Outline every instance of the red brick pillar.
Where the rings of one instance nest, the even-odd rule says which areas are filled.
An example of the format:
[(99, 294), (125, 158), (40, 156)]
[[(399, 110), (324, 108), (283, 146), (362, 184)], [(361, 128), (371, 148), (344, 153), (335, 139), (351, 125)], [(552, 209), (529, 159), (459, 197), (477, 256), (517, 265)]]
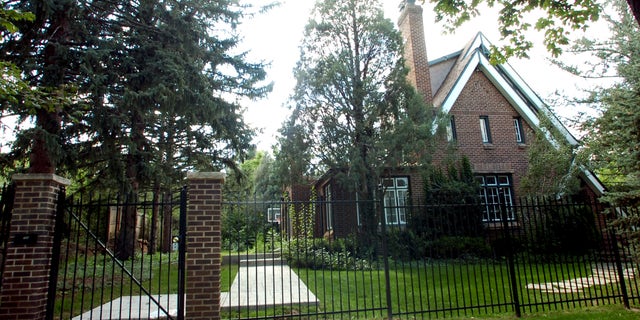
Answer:
[(224, 173), (188, 173), (187, 239), (186, 244), (187, 248), (186, 265), (186, 304), (185, 319), (220, 319), (221, 239), (222, 188), (224, 181)]
[(70, 183), (68, 180), (52, 174), (18, 174), (13, 177), (16, 188), (5, 267), (0, 295), (0, 319), (6, 320), (13, 319), (45, 319), (46, 313), (50, 271), (52, 258), (53, 238), (55, 226), (55, 220), (59, 191)]

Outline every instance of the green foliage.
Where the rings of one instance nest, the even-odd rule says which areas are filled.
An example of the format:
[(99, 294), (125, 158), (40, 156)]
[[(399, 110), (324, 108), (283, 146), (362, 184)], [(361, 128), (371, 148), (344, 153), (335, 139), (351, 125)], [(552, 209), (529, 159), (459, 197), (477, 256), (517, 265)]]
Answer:
[[(402, 55), (403, 47), (402, 37), (392, 22), (385, 18), (379, 1), (335, 0), (323, 0), (317, 2), (306, 27), (299, 60), (294, 72), (297, 83), (291, 102), (294, 107), (292, 115), (281, 132), (286, 140), (282, 140), (281, 158), (291, 162), (280, 162), (296, 178), (312, 171), (311, 162), (324, 169), (345, 169), (344, 186), (358, 194), (360, 200), (374, 200), (381, 173), (385, 168), (427, 163), (430, 155), (425, 149), (431, 134), (430, 110), (406, 79), (407, 71)], [(367, 210), (363, 215), (363, 231), (371, 236), (376, 228), (375, 210)]]
[(610, 208), (610, 213), (615, 214), (613, 215), (622, 213), (622, 216), (612, 223), (613, 226), (622, 240), (619, 246), (628, 249), (636, 263), (640, 263), (640, 239), (640, 227), (640, 208), (636, 207), (624, 207), (622, 208)]
[(292, 267), (315, 269), (336, 270), (372, 270), (376, 268), (376, 265), (368, 260), (364, 259), (358, 257), (357, 246), (352, 239), (338, 239), (331, 241), (325, 239), (303, 238), (298, 238), (285, 243), (283, 255), (286, 259), (288, 264)]
[(576, 149), (568, 143), (554, 127), (551, 123), (553, 115), (546, 116), (543, 112), (539, 113), (540, 125), (536, 130), (533, 137), (528, 137), (529, 144), (528, 149), (528, 167), (527, 171), (521, 180), (520, 189), (524, 196), (544, 196), (569, 195), (576, 193), (580, 187), (579, 180), (577, 176), (580, 168), (574, 163)]
[(314, 188), (312, 189), (309, 201), (301, 203), (291, 202), (289, 210), (292, 237), (296, 239), (309, 239), (313, 238), (314, 227), (314, 223), (316, 215), (316, 210), (317, 194)]
[(604, 40), (583, 39), (574, 46), (573, 50), (577, 52), (587, 52), (590, 56), (590, 61), (586, 66), (587, 70), (577, 67), (569, 68), (584, 77), (617, 77), (618, 81), (607, 87), (593, 89), (590, 96), (582, 102), (595, 106), (598, 115), (587, 120), (581, 129), (585, 132), (583, 140), (584, 147), (580, 154), (581, 164), (596, 172), (601, 180), (607, 182), (608, 191), (604, 198), (608, 202), (616, 205), (631, 206), (640, 206), (640, 151), (638, 147), (640, 141), (640, 57), (637, 53), (640, 48), (640, 27), (631, 15), (626, 2), (621, 0), (612, 2), (617, 16), (604, 16), (610, 25), (611, 38)]
[(392, 231), (387, 234), (387, 239), (390, 256), (395, 260), (402, 261), (419, 261), (427, 259), (474, 259), (491, 257), (492, 249), (490, 245), (483, 236), (449, 236), (431, 237), (425, 234), (419, 235), (409, 229), (407, 230), (396, 230)]
[(281, 128), (278, 130), (277, 145), (274, 149), (275, 153), (274, 169), (277, 183), (282, 186), (294, 186), (305, 182), (306, 177), (312, 176), (317, 171), (312, 161), (314, 156), (311, 151), (313, 143), (312, 140), (307, 133), (305, 125), (300, 120), (300, 110), (294, 110), (289, 118), (283, 123)]
[(560, 55), (563, 46), (569, 43), (568, 37), (571, 31), (587, 29), (590, 24), (598, 20), (603, 10), (602, 4), (596, 0), (574, 1), (565, 0), (559, 1), (507, 1), (483, 0), (467, 1), (445, 0), (429, 0), (434, 6), (437, 21), (444, 21), (451, 31), (473, 18), (482, 14), (482, 6), (486, 5), (490, 8), (495, 6), (500, 9), (498, 17), (499, 32), (504, 40), (508, 40), (509, 43), (499, 48), (493, 48), (492, 55), (493, 62), (502, 62), (511, 56), (522, 57), (528, 57), (528, 52), (533, 45), (532, 41), (527, 37), (526, 32), (531, 29), (544, 33), (544, 44), (546, 48), (554, 57)]
[(243, 251), (253, 248), (256, 243), (258, 235), (268, 231), (268, 226), (263, 216), (260, 212), (252, 211), (242, 207), (229, 207), (223, 211), (222, 220), (222, 229), (221, 233), (223, 244), (222, 246), (224, 250)]
[(248, 62), (244, 53), (235, 53), (239, 40), (234, 29), (246, 17), (251, 15), (252, 6), (237, 6), (235, 1), (209, 1), (195, 0), (181, 1), (179, 6), (165, 1), (110, 1), (20, 0), (8, 3), (4, 9), (34, 13), (35, 19), (14, 21), (18, 31), (13, 34), (3, 33), (3, 40), (0, 44), (0, 60), (12, 61), (20, 71), (13, 73), (12, 83), (26, 82), (30, 90), (49, 95), (35, 95), (4, 86), (19, 94), (11, 103), (2, 103), (2, 116), (9, 114), (17, 116), (20, 123), (35, 123), (37, 128), (16, 130), (17, 139), (10, 153), (3, 156), (8, 164), (25, 163), (32, 153), (39, 153), (31, 159), (51, 159), (43, 163), (48, 169), (72, 177), (82, 177), (84, 183), (103, 189), (171, 187), (181, 182), (185, 170), (219, 170), (233, 167), (249, 148), (253, 132), (242, 120), (239, 102), (245, 97), (253, 99), (265, 96), (272, 86), (261, 84), (265, 76), (264, 64)]
[[(603, 77), (616, 76), (619, 80), (608, 87), (593, 89), (586, 102), (596, 106), (600, 116), (590, 118), (583, 126), (585, 134), (583, 139), (584, 147), (580, 155), (580, 160), (583, 165), (595, 172), (601, 180), (606, 182), (607, 190), (602, 200), (616, 207), (629, 208), (624, 210), (634, 212), (640, 205), (640, 142), (640, 54), (640, 27), (628, 9), (628, 5), (625, 1), (619, 0), (612, 3), (618, 16), (605, 16), (610, 25), (611, 37), (603, 41), (584, 39), (575, 45), (574, 50), (578, 52), (588, 52), (594, 62), (587, 64), (588, 69), (584, 70), (578, 67), (566, 68), (577, 72), (581, 75), (592, 77), (599, 76)], [(636, 217), (632, 215), (621, 215), (615, 225), (620, 227), (619, 231), (622, 237), (630, 239), (632, 248), (638, 248), (638, 237), (627, 235), (640, 226)]]
[(451, 162), (448, 166), (446, 173), (440, 167), (434, 167), (429, 170), (424, 177), (425, 199), (425, 205), (413, 210), (409, 217), (408, 228), (421, 237), (436, 238), (447, 235), (452, 236), (476, 236), (482, 232), (482, 208), (479, 201), (479, 186), (474, 177), (469, 159), (464, 157), (458, 162)]
[(5, 31), (9, 33), (14, 33), (19, 31), (19, 30), (15, 23), (21, 21), (32, 21), (35, 19), (35, 15), (30, 12), (22, 12), (18, 10), (8, 10), (3, 7), (0, 11), (0, 28), (1, 26), (0, 32)]
[(280, 200), (282, 194), (284, 185), (278, 179), (275, 165), (275, 161), (269, 153), (265, 153), (254, 173), (254, 193), (256, 194), (256, 198), (266, 201)]
[(535, 212), (523, 212), (519, 214), (518, 220), (525, 224), (526, 236), (520, 239), (522, 248), (528, 252), (537, 255), (542, 259), (552, 259), (561, 255), (583, 255), (599, 248), (602, 244), (602, 238), (595, 215), (590, 206), (573, 204), (565, 205), (560, 202), (545, 200), (544, 204), (536, 206)]

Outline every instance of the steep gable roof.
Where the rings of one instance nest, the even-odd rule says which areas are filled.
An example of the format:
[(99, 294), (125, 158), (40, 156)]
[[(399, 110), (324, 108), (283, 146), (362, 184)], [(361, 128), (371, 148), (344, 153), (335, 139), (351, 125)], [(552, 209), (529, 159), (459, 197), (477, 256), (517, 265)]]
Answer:
[[(478, 33), (462, 50), (429, 62), (432, 81), (433, 103), (436, 108), (446, 115), (451, 109), (475, 70), (480, 70), (494, 85), (510, 103), (522, 118), (533, 128), (539, 128), (553, 145), (558, 146), (558, 143), (549, 132), (541, 128), (541, 114), (545, 115), (557, 131), (566, 142), (573, 146), (578, 146), (579, 142), (559, 120), (543, 101), (508, 63), (494, 65), (490, 63), (489, 55), (491, 44), (482, 33)], [(587, 183), (591, 185), (593, 189), (602, 194), (605, 189), (601, 182), (588, 170), (582, 169), (583, 176)]]

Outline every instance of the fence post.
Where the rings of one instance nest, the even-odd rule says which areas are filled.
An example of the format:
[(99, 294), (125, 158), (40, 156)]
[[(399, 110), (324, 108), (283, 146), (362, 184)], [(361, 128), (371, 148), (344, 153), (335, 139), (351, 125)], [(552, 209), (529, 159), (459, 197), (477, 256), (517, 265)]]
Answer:
[(187, 227), (186, 246), (187, 250), (186, 265), (186, 314), (185, 319), (220, 319), (221, 290), (221, 221), (222, 199), (222, 187), (224, 183), (224, 174), (215, 172), (196, 172), (187, 174), (188, 186)]
[(504, 192), (503, 188), (498, 188), (500, 203), (499, 208), (501, 216), (502, 224), (506, 241), (507, 257), (508, 265), (508, 269), (510, 277), (512, 296), (515, 312), (516, 317), (519, 318), (521, 317), (521, 311), (519, 297), (518, 292), (518, 288), (516, 272), (515, 265), (515, 257), (513, 244), (511, 236), (511, 228), (509, 224), (507, 205), (501, 200), (504, 199)]
[(45, 319), (47, 315), (47, 295), (48, 297), (50, 271), (52, 263), (53, 245), (58, 197), (61, 189), (70, 184), (70, 181), (53, 174), (18, 174), (13, 177), (16, 190), (8, 243), (6, 261), (0, 296), (0, 319)]
[(609, 233), (611, 240), (611, 245), (614, 255), (617, 277), (618, 275), (619, 284), (622, 296), (623, 304), (626, 309), (630, 309), (630, 304), (629, 297), (624, 276), (624, 270), (622, 264), (622, 260), (620, 251), (620, 247), (617, 241), (617, 235), (614, 228), (610, 227)]

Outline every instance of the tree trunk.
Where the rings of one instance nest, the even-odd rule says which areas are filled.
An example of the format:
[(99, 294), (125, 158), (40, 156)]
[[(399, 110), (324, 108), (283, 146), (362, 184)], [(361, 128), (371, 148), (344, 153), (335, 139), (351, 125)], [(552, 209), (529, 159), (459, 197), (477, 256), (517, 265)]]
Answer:
[(159, 221), (160, 201), (159, 202), (160, 194), (160, 188), (156, 185), (154, 189), (151, 220), (150, 224), (151, 224), (150, 228), (149, 241), (148, 254), (155, 254), (157, 246), (158, 225)]
[(39, 130), (35, 134), (33, 141), (33, 145), (30, 156), (30, 160), (29, 173), (55, 173), (56, 167), (55, 151), (60, 131), (60, 117), (57, 113), (39, 109), (36, 116), (36, 125)]
[(122, 217), (120, 223), (120, 231), (116, 243), (116, 250), (115, 255), (118, 259), (123, 261), (134, 257), (136, 242), (136, 234), (137, 213), (136, 206), (133, 204), (137, 198), (136, 194), (132, 193), (129, 197), (127, 197), (125, 205), (123, 207)]
[[(59, 88), (65, 84), (65, 74), (69, 64), (65, 50), (65, 45), (68, 41), (69, 25), (69, 21), (66, 11), (69, 9), (65, 6), (52, 14), (48, 24), (46, 33), (48, 38), (43, 51), (42, 81), (40, 85), (45, 88)], [(58, 160), (56, 155), (58, 152), (59, 136), (61, 128), (61, 118), (59, 113), (62, 108), (60, 105), (55, 105), (52, 111), (45, 108), (38, 109), (36, 115), (36, 132), (33, 138), (33, 145), (30, 156), (30, 163), (29, 172), (34, 173), (54, 173), (56, 169)], [(43, 15), (46, 13), (40, 12), (39, 14)]]
[[(162, 220), (162, 252), (165, 253), (171, 252), (172, 248), (172, 209), (169, 201), (165, 201), (162, 210), (163, 217)], [(170, 193), (164, 197), (166, 198), (171, 196)]]

